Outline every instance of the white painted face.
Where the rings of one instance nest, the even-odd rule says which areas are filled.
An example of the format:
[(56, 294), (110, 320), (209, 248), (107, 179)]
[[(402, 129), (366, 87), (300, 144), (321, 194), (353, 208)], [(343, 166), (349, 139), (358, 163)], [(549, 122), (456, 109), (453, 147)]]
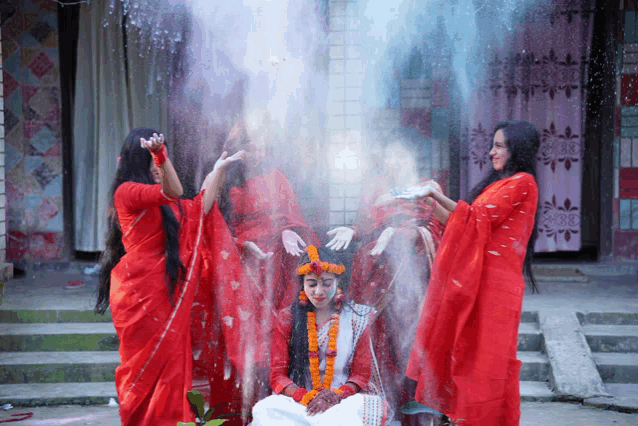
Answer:
[(337, 287), (337, 279), (334, 273), (323, 272), (320, 276), (313, 273), (306, 274), (303, 281), (304, 289), (309, 301), (314, 305), (317, 310), (323, 310), (328, 308), (330, 303), (334, 297)]
[(506, 143), (505, 135), (501, 129), (496, 132), (494, 136), (492, 149), (489, 153), (493, 164), (493, 168), (497, 171), (502, 171), (510, 157), (510, 153)]

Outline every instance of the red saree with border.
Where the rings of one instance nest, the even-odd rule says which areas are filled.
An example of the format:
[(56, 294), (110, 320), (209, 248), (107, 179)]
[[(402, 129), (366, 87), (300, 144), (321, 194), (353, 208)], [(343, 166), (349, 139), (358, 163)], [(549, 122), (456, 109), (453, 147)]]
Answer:
[[(193, 344), (200, 355), (202, 348), (198, 340), (191, 340), (191, 319), (194, 304), (207, 311), (211, 319), (215, 311), (224, 316), (239, 315), (239, 311), (252, 309), (253, 298), (215, 299), (216, 303), (195, 303), (195, 294), (227, 293), (233, 286), (233, 278), (239, 274), (239, 256), (218, 208), (214, 204), (208, 215), (204, 215), (201, 194), (193, 200), (182, 200), (180, 210), (177, 203), (163, 194), (160, 185), (124, 183), (116, 191), (114, 200), (126, 253), (112, 272), (110, 302), (113, 320), (120, 342), (120, 365), (116, 371), (116, 384), (120, 406), (120, 416), (123, 425), (160, 425), (175, 426), (178, 421), (194, 421), (185, 393), (193, 388)], [(171, 303), (166, 284), (165, 259), (165, 238), (160, 209), (160, 205), (170, 205), (179, 221), (180, 258), (186, 270), (179, 281)], [(244, 336), (240, 328), (248, 329), (246, 319), (236, 323), (234, 328), (221, 326), (222, 321), (208, 322), (207, 336), (214, 332), (227, 338), (220, 353), (238, 366), (243, 366), (244, 339), (236, 338), (237, 334)], [(234, 389), (229, 382), (225, 387), (222, 382), (217, 388), (226, 394)], [(209, 376), (214, 372), (206, 368), (202, 373)]]
[(436, 258), (405, 376), (417, 381), (415, 400), (447, 415), (457, 424), (488, 426), (510, 426), (519, 424), (520, 413), (519, 373), (521, 364), (516, 358), (518, 330), (524, 292), (524, 282), (522, 270), (527, 244), (533, 229), (538, 199), (538, 190), (534, 178), (530, 174), (520, 173), (490, 185), (471, 206), (461, 201), (450, 217)]

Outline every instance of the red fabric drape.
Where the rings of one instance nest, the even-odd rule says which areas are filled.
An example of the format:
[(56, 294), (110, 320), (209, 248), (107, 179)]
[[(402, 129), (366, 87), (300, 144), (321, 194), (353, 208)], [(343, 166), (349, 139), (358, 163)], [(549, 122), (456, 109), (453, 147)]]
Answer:
[(175, 425), (179, 421), (193, 421), (185, 393), (193, 388), (193, 368), (199, 383), (213, 383), (212, 396), (220, 396), (223, 413), (240, 413), (241, 402), (235, 381), (226, 377), (225, 370), (229, 366), (240, 372), (253, 365), (247, 347), (260, 343), (260, 336), (256, 334), (250, 313), (256, 312), (259, 300), (249, 288), (240, 285), (240, 258), (231, 235), (215, 203), (207, 216), (203, 213), (201, 195), (192, 200), (182, 200), (180, 209), (177, 203), (169, 204), (180, 221), (180, 257), (186, 269), (171, 303), (166, 286), (165, 263), (165, 237), (159, 205), (171, 203), (162, 193), (159, 185), (146, 185), (126, 183), (119, 187), (115, 197), (115, 205), (124, 235), (123, 240), (127, 253), (113, 270), (111, 280), (111, 308), (114, 322), (120, 341), (121, 366), (115, 371), (122, 425)]
[[(388, 400), (394, 409), (412, 397), (403, 389), (405, 368), (407, 363), (414, 323), (418, 320), (418, 314), (428, 283), (431, 259), (442, 235), (443, 226), (432, 214), (432, 208), (420, 200), (396, 200), (390, 194), (390, 184), (388, 178), (377, 178), (364, 192), (354, 226), (362, 245), (353, 258), (350, 284), (348, 289), (349, 297), (357, 303), (371, 305), (377, 309), (378, 317), (372, 326), (373, 343)], [(375, 245), (380, 234), (388, 227), (394, 227), (395, 233), (389, 245), (381, 255), (372, 257), (369, 253)], [(419, 231), (420, 227), (429, 231), (432, 240), (426, 243)]]
[(449, 416), (460, 424), (488, 426), (501, 425), (508, 426), (518, 424), (520, 413), (519, 375), (520, 363), (516, 358), (517, 336), (524, 291), (522, 269), (527, 243), (532, 232), (538, 199), (538, 189), (532, 175), (518, 174), (513, 177), (496, 182), (485, 190), (470, 207), (461, 200), (449, 220), (435, 262), (406, 373), (408, 377), (417, 381), (416, 400)]

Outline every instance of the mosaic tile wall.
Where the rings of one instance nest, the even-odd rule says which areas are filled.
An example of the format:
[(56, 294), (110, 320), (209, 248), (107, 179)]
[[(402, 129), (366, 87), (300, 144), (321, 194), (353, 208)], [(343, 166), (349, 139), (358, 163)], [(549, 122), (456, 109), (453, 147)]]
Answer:
[(7, 0), (0, 5), (0, 16), (2, 20), (2, 49), (5, 135), (5, 164), (7, 209), (6, 213), (8, 236), (6, 256), (8, 260), (18, 264), (28, 261), (59, 260), (64, 254), (62, 198), (62, 173), (60, 107), (60, 93), (57, 24), (57, 3), (53, 0)]
[[(328, 113), (329, 141), (330, 155), (342, 156), (371, 149), (361, 146), (365, 125), (374, 131), (395, 129), (402, 126), (417, 129), (430, 143), (431, 164), (423, 173), (436, 180), (447, 194), (449, 177), (449, 127), (448, 118), (450, 114), (449, 73), (449, 59), (445, 57), (428, 57), (418, 70), (395, 70), (392, 93), (386, 107), (377, 109), (368, 123), (364, 122), (361, 104), (363, 75), (367, 66), (367, 60), (361, 56), (360, 16), (363, 12), (358, 6), (358, 0), (329, 0), (330, 20), (330, 47), (329, 88), (327, 109)], [(342, 171), (332, 172), (330, 190), (330, 227), (352, 225), (356, 215), (361, 194), (363, 177), (345, 167)]]
[[(5, 142), (4, 138), (5, 134), (4, 129), (4, 116), (3, 112), (4, 108), (2, 80), (2, 64), (1, 47), (0, 49), (0, 264), (4, 263), (6, 259), (6, 215), (5, 174)], [(1, 33), (0, 35), (0, 48), (1, 46)]]

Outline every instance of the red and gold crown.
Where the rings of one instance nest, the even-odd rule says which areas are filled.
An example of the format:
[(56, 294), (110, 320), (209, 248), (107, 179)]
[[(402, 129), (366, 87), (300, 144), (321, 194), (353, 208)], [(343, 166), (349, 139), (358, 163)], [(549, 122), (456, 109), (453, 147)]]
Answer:
[(312, 273), (319, 275), (323, 272), (333, 273), (338, 275), (342, 274), (345, 270), (345, 266), (341, 265), (331, 264), (327, 262), (321, 262), (316, 248), (312, 245), (310, 245), (305, 249), (308, 254), (310, 262), (298, 267), (297, 272), (298, 275), (304, 275)]

